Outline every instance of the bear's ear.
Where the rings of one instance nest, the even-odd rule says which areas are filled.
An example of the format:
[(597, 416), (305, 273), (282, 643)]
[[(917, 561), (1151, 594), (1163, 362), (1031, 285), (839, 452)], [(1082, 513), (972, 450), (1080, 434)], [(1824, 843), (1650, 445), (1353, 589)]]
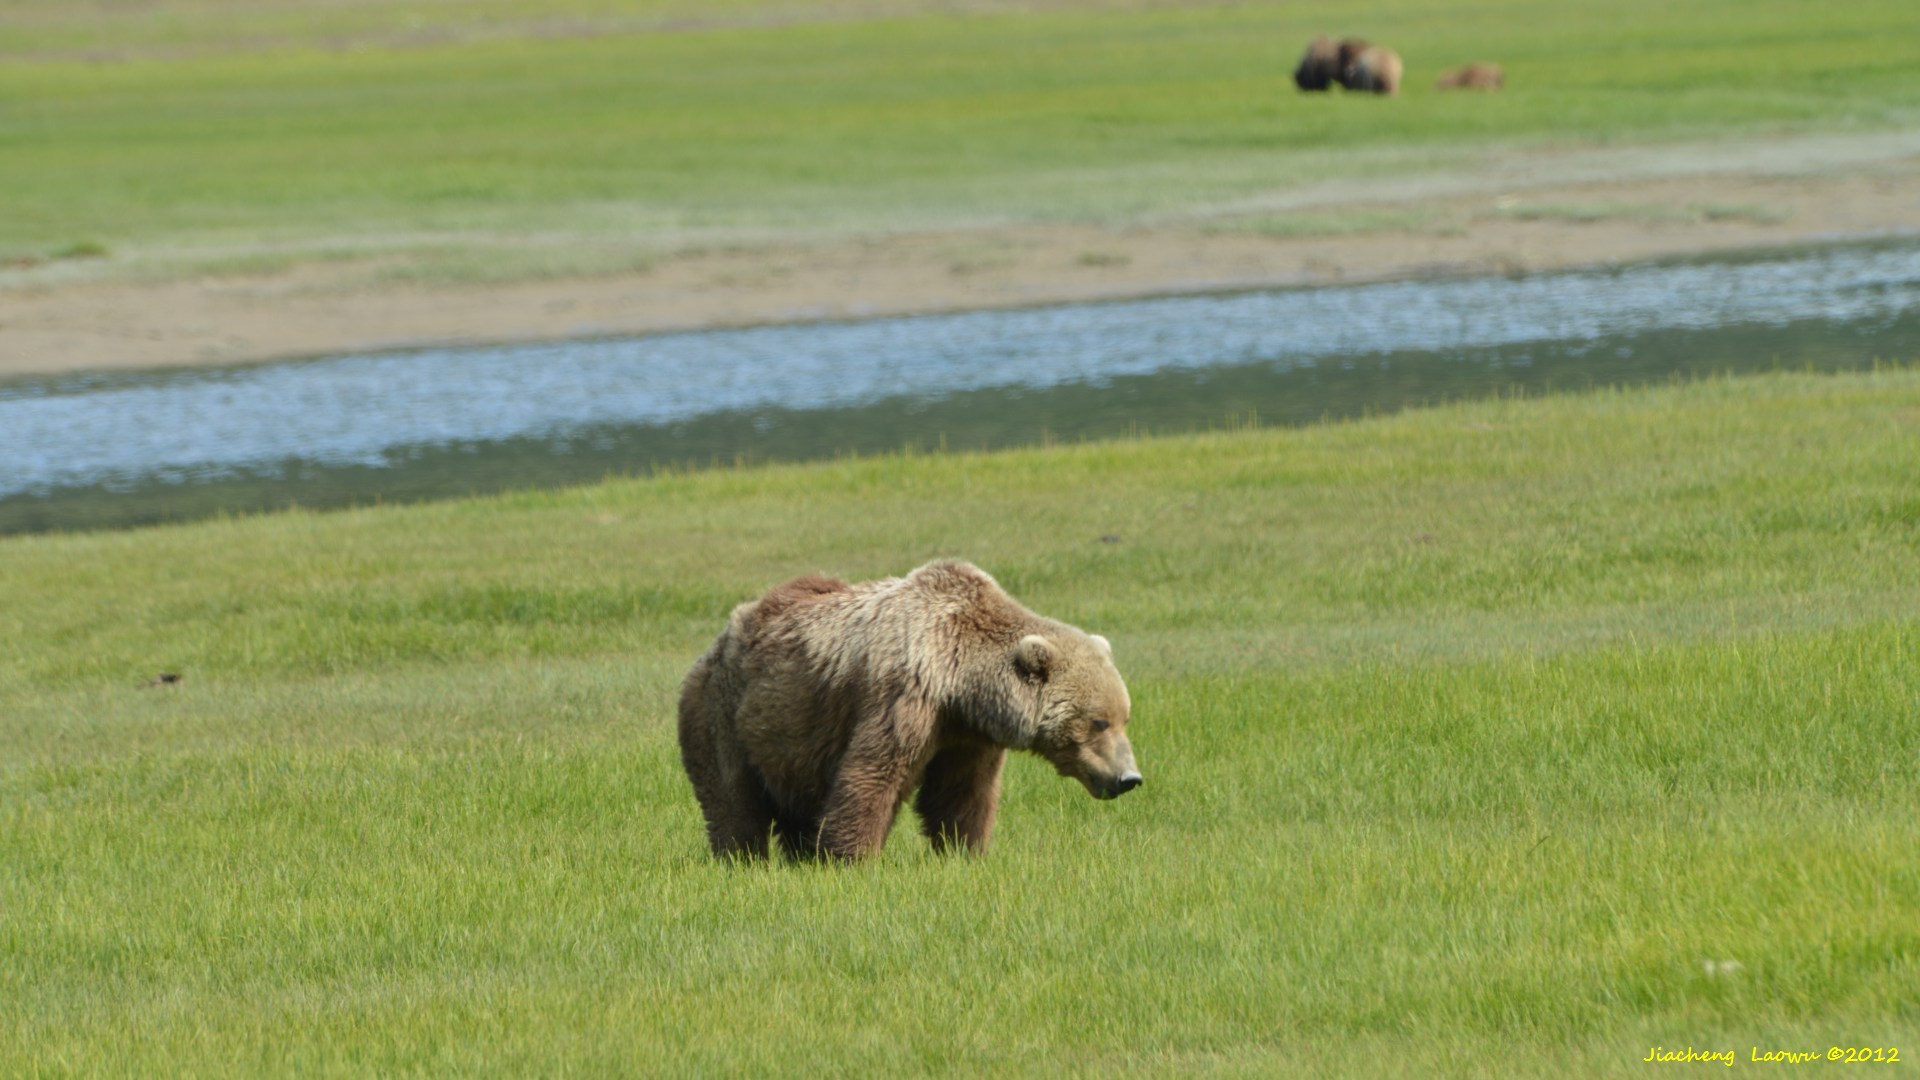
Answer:
[(1054, 660), (1054, 649), (1046, 639), (1038, 635), (1027, 635), (1017, 644), (1014, 655), (1015, 666), (1022, 676), (1035, 681), (1043, 681), (1047, 679)]
[(1103, 636), (1098, 634), (1090, 634), (1089, 638), (1100, 652), (1111, 660), (1113, 653), (1110, 641)]

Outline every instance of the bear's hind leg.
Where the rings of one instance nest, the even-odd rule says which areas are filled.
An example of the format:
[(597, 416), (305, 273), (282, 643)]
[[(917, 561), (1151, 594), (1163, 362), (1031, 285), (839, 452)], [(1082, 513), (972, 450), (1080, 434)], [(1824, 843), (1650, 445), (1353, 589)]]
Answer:
[(689, 693), (682, 698), (679, 730), (682, 758), (706, 823), (710, 848), (717, 857), (766, 857), (774, 817), (772, 803), (759, 777), (751, 770), (731, 736), (731, 726), (715, 707), (702, 701), (700, 694)]
[(766, 792), (752, 775), (742, 775), (732, 793), (711, 806), (705, 798), (700, 799), (707, 821), (709, 842), (714, 855), (721, 857), (765, 858), (769, 853), (769, 840), (774, 821), (774, 814)]
[(763, 858), (769, 854), (769, 839), (774, 821), (773, 804), (761, 781), (743, 761), (728, 760), (732, 755), (719, 755), (704, 769), (691, 769), (696, 796), (706, 821), (709, 843), (713, 854), (719, 857)]
[(987, 849), (996, 816), (1005, 749), (993, 746), (960, 746), (942, 751), (929, 763), (914, 805), (922, 820), (922, 829), (936, 851), (945, 851), (960, 843), (975, 854)]

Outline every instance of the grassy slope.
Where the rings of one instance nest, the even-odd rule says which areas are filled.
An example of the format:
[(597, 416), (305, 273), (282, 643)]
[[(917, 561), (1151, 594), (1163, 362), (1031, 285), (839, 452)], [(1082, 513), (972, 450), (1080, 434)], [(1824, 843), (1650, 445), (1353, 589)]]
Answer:
[[(716, 1071), (777, 1075), (982, 1071), (1101, 1074), (1132, 1067), (1225, 1074), (1638, 1073), (1649, 1046), (1800, 1048), (1856, 1043), (1920, 1048), (1920, 879), (1911, 848), (1920, 799), (1920, 371), (1837, 377), (1788, 376), (1423, 411), (1360, 423), (984, 455), (905, 457), (670, 477), (479, 501), (0, 543), (0, 811), (0, 1072)], [(878, 575), (944, 552), (974, 557), (1037, 608), (1109, 633), (1133, 684), (1146, 789), (1103, 805), (1024, 758), (1011, 771), (996, 850), (980, 861), (932, 859), (905, 830), (872, 866), (733, 870), (708, 863), (668, 723), (676, 679), (736, 599), (799, 571)], [(135, 689), (161, 668), (187, 674), (173, 690)]]
[[(611, 268), (686, 239), (674, 230), (782, 226), (839, 229), (1032, 219), (1122, 220), (1319, 178), (1470, 160), (1478, 149), (1513, 141), (1602, 141), (1911, 123), (1920, 107), (1920, 8), (1901, 0), (1811, 6), (1798, 0), (1732, 0), (1682, 5), (1643, 0), (1543, 7), (1528, 0), (1490, 0), (1468, 10), (1430, 0), (1375, 0), (1349, 8), (1336, 28), (1309, 6), (1248, 5), (859, 18), (755, 27), (751, 22), (823, 6), (734, 2), (700, 32), (646, 32), (600, 3), (524, 0), (477, 5), (455, 22), (445, 6), (163, 4), (145, 16), (91, 17), (82, 7), (36, 4), (0, 23), (0, 43), (14, 59), (0, 68), (0, 256), (32, 256), (102, 244), (122, 258), (158, 266), (481, 244), (507, 260)], [(1286, 77), (1306, 36), (1330, 28), (1393, 42), (1410, 61), (1409, 88), (1400, 102), (1296, 95)], [(1438, 68), (1480, 57), (1504, 62), (1513, 88), (1500, 96), (1438, 95), (1428, 85)], [(684, 5), (642, 5), (669, 24)]]

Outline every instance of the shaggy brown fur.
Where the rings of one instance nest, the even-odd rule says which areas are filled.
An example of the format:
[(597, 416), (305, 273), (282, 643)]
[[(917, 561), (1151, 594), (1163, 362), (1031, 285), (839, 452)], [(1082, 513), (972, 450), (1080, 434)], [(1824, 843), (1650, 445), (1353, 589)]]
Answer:
[(1348, 85), (1346, 82), (1347, 72), (1359, 54), (1371, 47), (1366, 39), (1348, 36), (1339, 42), (1336, 53), (1337, 71), (1333, 79), (1344, 87)]
[(1397, 95), (1403, 72), (1402, 60), (1395, 51), (1383, 47), (1369, 46), (1357, 51), (1343, 69), (1342, 84), (1349, 89), (1372, 92), (1385, 95)]
[(1341, 76), (1342, 68), (1339, 46), (1331, 39), (1321, 34), (1310, 42), (1293, 76), (1297, 86), (1301, 91), (1324, 91)]
[(1097, 796), (1111, 798), (1141, 783), (1125, 731), (1131, 704), (1105, 639), (1032, 613), (1008, 596), (988, 574), (962, 561), (930, 562), (906, 576), (856, 585), (812, 576), (789, 582), (734, 610), (727, 627), (688, 673), (678, 711), (682, 757), (707, 823), (709, 844), (717, 856), (768, 854), (770, 832), (789, 855), (859, 857), (878, 851), (909, 794), (936, 851), (958, 844), (983, 851), (991, 837), (1006, 749), (1035, 751)]
[(1501, 89), (1504, 84), (1503, 70), (1497, 65), (1489, 63), (1473, 63), (1445, 72), (1434, 82), (1437, 90), (1464, 89), (1493, 91)]

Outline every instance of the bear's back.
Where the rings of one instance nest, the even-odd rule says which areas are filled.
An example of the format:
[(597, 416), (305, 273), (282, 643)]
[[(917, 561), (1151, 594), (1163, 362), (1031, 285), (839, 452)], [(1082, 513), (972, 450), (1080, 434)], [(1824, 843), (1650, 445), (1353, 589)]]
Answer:
[(810, 575), (794, 579), (771, 589), (753, 604), (757, 617), (762, 620), (775, 619), (796, 606), (818, 601), (824, 597), (853, 592), (853, 587), (841, 580), (817, 575)]
[(952, 687), (966, 658), (982, 645), (1007, 646), (1024, 634), (1056, 625), (1019, 606), (985, 571), (957, 559), (930, 562), (906, 575), (852, 584), (820, 576), (798, 577), (735, 609), (730, 634), (745, 651), (751, 668), (797, 667), (845, 689), (852, 682), (873, 682), (894, 686), (912, 683), (937, 693)]

